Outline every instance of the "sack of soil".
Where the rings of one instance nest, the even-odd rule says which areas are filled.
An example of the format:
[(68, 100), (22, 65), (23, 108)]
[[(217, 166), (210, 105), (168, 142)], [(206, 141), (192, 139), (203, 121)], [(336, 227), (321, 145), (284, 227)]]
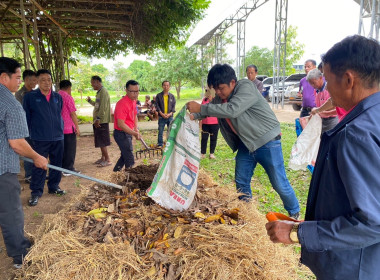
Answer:
[(188, 209), (192, 202), (196, 192), (199, 167), (200, 155), (199, 126), (198, 122), (190, 120), (190, 115), (186, 110), (186, 106), (184, 106), (171, 124), (169, 135), (159, 167), (154, 179), (150, 187), (147, 191), (148, 196), (152, 198), (157, 203), (166, 208), (176, 210), (183, 210)]

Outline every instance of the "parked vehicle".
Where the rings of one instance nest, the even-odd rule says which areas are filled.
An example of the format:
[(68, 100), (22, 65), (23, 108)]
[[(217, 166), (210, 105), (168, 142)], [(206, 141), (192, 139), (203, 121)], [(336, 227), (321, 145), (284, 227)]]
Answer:
[(293, 74), (289, 76), (282, 82), (281, 80), (279, 83), (279, 92), (275, 91), (273, 85), (270, 87), (268, 97), (269, 95), (269, 99), (271, 102), (273, 95), (280, 103), (282, 94), (284, 94), (284, 100), (288, 100), (289, 98), (289, 94), (291, 89), (294, 89), (297, 84), (299, 85), (300, 80), (307, 75), (305, 74)]
[(257, 75), (256, 78), (257, 79), (260, 81), (266, 80), (265, 79), (269, 76), (265, 75)]
[(289, 104), (292, 104), (293, 109), (296, 111), (300, 111), (302, 107), (302, 97), (298, 96), (299, 88), (300, 83), (298, 83), (288, 87), (287, 92), (288, 97), (289, 95)]
[(265, 78), (262, 82), (263, 82), (263, 90), (262, 94), (264, 98), (268, 101), (269, 101), (269, 97), (268, 97), (270, 86), (272, 85), (273, 81), (273, 77), (269, 77)]

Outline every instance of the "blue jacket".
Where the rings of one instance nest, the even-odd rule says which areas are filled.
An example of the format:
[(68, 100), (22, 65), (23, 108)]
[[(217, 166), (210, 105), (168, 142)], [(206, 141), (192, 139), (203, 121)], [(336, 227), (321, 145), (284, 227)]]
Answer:
[(365, 280), (380, 279), (380, 158), (380, 91), (368, 97), (357, 105), (335, 128), (323, 134), (309, 192), (306, 211), (305, 222), (300, 224), (298, 235), (302, 246), (301, 262), (310, 268), (316, 275), (318, 279), (342, 279), (346, 280), (355, 279), (361, 279)]
[(31, 140), (39, 141), (58, 141), (64, 139), (63, 129), (64, 127), (63, 120), (61, 116), (62, 104), (63, 104), (62, 97), (56, 92), (52, 91), (49, 103), (45, 96), (41, 92), (39, 88), (25, 95), (23, 102), (23, 106), (25, 111)]

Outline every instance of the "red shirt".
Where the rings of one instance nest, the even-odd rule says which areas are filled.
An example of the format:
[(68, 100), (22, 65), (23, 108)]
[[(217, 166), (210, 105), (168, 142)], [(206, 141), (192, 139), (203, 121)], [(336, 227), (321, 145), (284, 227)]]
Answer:
[(137, 113), (136, 105), (136, 101), (130, 99), (127, 95), (117, 102), (114, 113), (114, 129), (121, 130), (117, 124), (119, 118), (120, 119), (124, 120), (125, 124), (131, 129), (133, 130), (135, 127), (135, 121)]

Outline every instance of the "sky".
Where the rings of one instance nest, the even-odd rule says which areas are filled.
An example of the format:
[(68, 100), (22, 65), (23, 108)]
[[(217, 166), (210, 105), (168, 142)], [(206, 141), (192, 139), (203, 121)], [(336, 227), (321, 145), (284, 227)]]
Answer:
[[(315, 59), (318, 63), (320, 60), (320, 55), (324, 53), (337, 42), (341, 40), (347, 36), (356, 34), (358, 30), (360, 7), (354, 0), (288, 0), (288, 25), (296, 26), (298, 35), (297, 40), (305, 45), (305, 54), (298, 64), (303, 64), (304, 60), (309, 59)], [(246, 52), (253, 46), (265, 47), (272, 50), (274, 45), (275, 13), (275, 0), (271, 0), (266, 3), (252, 12), (247, 19), (246, 24), (246, 42), (245, 44)], [(244, 0), (212, 0), (209, 8), (207, 12), (211, 18), (225, 17), (226, 12), (235, 10), (236, 3)], [(146, 56), (138, 56), (134, 54), (126, 56), (117, 56), (115, 60), (93, 59), (92, 64), (101, 63), (110, 70), (115, 62), (123, 62), (127, 68), (131, 62), (136, 59), (145, 60)], [(232, 59), (236, 59), (236, 44), (232, 44), (228, 49), (228, 53)], [(236, 38), (236, 26), (231, 26), (227, 31)]]

